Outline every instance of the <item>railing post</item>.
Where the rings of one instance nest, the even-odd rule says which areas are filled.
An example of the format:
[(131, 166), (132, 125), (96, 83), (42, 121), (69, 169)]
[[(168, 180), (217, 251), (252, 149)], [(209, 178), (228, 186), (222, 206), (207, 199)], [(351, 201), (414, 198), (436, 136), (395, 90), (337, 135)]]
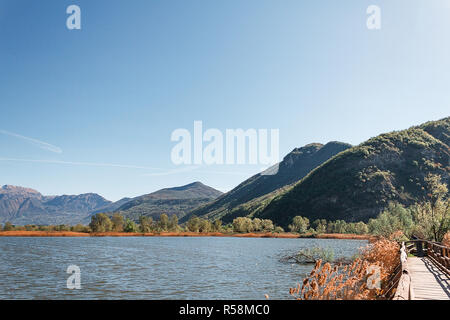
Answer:
[(410, 300), (413, 296), (411, 288), (411, 278), (408, 270), (407, 257), (406, 247), (404, 241), (401, 246), (400, 252), (400, 256), (401, 266), (402, 271), (393, 300)]
[(402, 265), (402, 266), (406, 264), (407, 260), (407, 254), (406, 247), (404, 242), (402, 242), (400, 253), (400, 258)]
[(447, 258), (448, 254), (448, 249), (446, 248), (442, 248), (442, 256), (444, 264), (444, 267), (448, 269), (449, 269), (449, 265), (448, 256)]
[(446, 266), (445, 264), (446, 269), (450, 269), (450, 263), (449, 250), (450, 249), (446, 248), (444, 250), (444, 258), (446, 262)]
[(416, 253), (418, 257), (422, 257), (424, 256), (423, 245), (422, 241), (417, 241), (416, 243), (416, 247), (417, 253)]

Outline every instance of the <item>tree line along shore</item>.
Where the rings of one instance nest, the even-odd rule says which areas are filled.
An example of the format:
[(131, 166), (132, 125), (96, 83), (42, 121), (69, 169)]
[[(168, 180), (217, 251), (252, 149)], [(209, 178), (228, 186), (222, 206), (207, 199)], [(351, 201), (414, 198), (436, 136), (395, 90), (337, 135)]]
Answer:
[(279, 226), (275, 226), (271, 220), (241, 217), (234, 219), (232, 223), (223, 225), (221, 220), (211, 221), (194, 216), (183, 225), (179, 225), (177, 217), (173, 214), (170, 218), (167, 214), (162, 214), (158, 221), (148, 217), (140, 216), (139, 224), (116, 213), (110, 216), (104, 213), (99, 213), (93, 216), (89, 225), (78, 224), (74, 226), (64, 225), (33, 225), (17, 226), (7, 223), (0, 227), (0, 236), (71, 236), (75, 237), (100, 236), (156, 236), (169, 237), (210, 236), (225, 237), (229, 236), (236, 237), (263, 238), (330, 238), (353, 239), (368, 239), (373, 237), (367, 233), (362, 223), (347, 223), (343, 221), (327, 222), (324, 230), (324, 220), (318, 220), (310, 225), (308, 218), (298, 217), (294, 218), (288, 232)]
[[(287, 230), (275, 225), (271, 220), (265, 219), (241, 217), (235, 218), (232, 223), (223, 224), (221, 220), (212, 221), (194, 216), (183, 225), (179, 225), (176, 215), (169, 216), (163, 213), (157, 221), (149, 217), (141, 216), (138, 223), (124, 217), (118, 213), (109, 216), (103, 212), (93, 215), (89, 225), (78, 224), (73, 226), (65, 225), (33, 225), (17, 226), (7, 222), (0, 226), (0, 236), (70, 236), (74, 237), (101, 236), (161, 236), (165, 237), (196, 236), (219, 236), (281, 238), (294, 238), (373, 239), (381, 237), (389, 237), (396, 232), (398, 240), (405, 240), (414, 237), (441, 242), (448, 229), (447, 213), (441, 211), (445, 208), (437, 201), (435, 206), (421, 204), (407, 208), (397, 203), (392, 203), (375, 219), (370, 219), (368, 223), (360, 222), (347, 223), (343, 220), (329, 221), (320, 218), (310, 223), (308, 218), (300, 216), (294, 217)], [(448, 205), (444, 210), (448, 211)]]

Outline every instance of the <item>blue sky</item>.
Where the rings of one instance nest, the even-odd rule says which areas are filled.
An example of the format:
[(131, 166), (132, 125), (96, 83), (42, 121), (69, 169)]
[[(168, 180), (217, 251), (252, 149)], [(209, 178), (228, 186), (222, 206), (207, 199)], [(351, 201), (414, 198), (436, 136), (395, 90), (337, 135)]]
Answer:
[[(193, 130), (193, 121), (201, 120), (205, 128), (280, 129), (280, 157), (307, 143), (335, 140), (356, 144), (384, 132), (403, 129), (416, 124), (449, 116), (450, 89), (450, 6), (446, 0), (416, 1), (361, 1), (238, 0), (220, 1), (194, 0), (143, 1), (67, 0), (50, 1), (0, 0), (0, 183), (32, 187), (45, 194), (73, 194), (96, 192), (111, 200), (148, 193), (164, 187), (183, 185), (197, 180), (226, 192), (262, 168), (253, 165), (203, 166), (192, 168), (178, 167), (171, 163), (170, 153), (175, 143), (170, 141), (171, 132), (179, 127)], [(66, 29), (66, 7), (72, 4), (81, 6), (82, 30)], [(381, 30), (368, 30), (366, 8), (373, 3), (381, 8)]]

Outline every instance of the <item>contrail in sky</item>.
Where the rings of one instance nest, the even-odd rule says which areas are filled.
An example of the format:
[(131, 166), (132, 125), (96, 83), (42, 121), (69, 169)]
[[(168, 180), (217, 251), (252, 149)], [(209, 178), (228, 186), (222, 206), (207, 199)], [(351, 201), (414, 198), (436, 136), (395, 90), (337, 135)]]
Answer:
[(56, 153), (60, 154), (63, 152), (61, 148), (58, 147), (42, 141), (32, 138), (20, 135), (15, 133), (0, 129), (0, 133), (26, 141), (42, 149)]
[(70, 161), (50, 160), (28, 159), (12, 158), (8, 158), (0, 157), (0, 161), (21, 162), (43, 163), (52, 164), (72, 165), (81, 166), (87, 166), (106, 167), (129, 168), (133, 169), (156, 170), (163, 170), (160, 168), (149, 167), (143, 166), (130, 165), (122, 164), (105, 163), (87, 162), (76, 162)]
[(188, 166), (190, 167), (185, 167), (183, 168), (170, 170), (162, 172), (144, 174), (144, 176), (163, 176), (176, 174), (180, 173), (189, 172), (196, 170), (197, 170), (196, 172), (199, 173), (205, 174), (206, 173), (210, 174), (227, 175), (231, 175), (248, 176), (249, 174), (250, 173), (231, 171), (220, 171), (198, 170), (196, 169), (198, 169), (202, 168), (199, 166)]
[[(139, 166), (135, 165), (121, 164), (94, 162), (82, 162), (66, 161), (56, 160), (34, 159), (12, 158), (0, 157), (0, 161), (13, 162), (27, 162), (34, 163), (55, 164), (66, 165), (85, 166), (104, 167), (127, 168), (131, 169), (154, 170), (164, 170), (164, 169), (155, 167)], [(149, 173), (143, 174), (143, 176), (153, 177), (170, 175), (193, 171), (197, 169), (197, 173), (203, 173), (225, 175), (233, 175), (248, 176), (250, 173), (231, 171), (232, 172), (223, 171), (198, 170), (202, 167), (198, 166), (190, 166), (187, 167), (176, 169), (161, 172)]]

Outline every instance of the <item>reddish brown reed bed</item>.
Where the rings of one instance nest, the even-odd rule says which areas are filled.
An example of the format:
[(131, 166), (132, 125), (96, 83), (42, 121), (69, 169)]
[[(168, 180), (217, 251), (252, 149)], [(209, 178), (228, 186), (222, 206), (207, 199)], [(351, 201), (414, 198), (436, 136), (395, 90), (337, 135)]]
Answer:
[[(376, 289), (376, 285), (379, 279), (381, 285), (389, 277), (397, 265), (399, 257), (399, 246), (397, 242), (385, 239), (380, 239), (361, 250), (361, 257), (354, 260), (352, 264), (346, 265), (332, 265), (329, 263), (322, 264), (322, 261), (317, 261), (315, 266), (309, 275), (295, 288), (290, 288), (290, 294), (299, 300), (370, 300), (382, 298), (383, 292), (383, 287)], [(379, 269), (379, 278), (376, 274)]]
[(446, 233), (443, 238), (442, 243), (445, 246), (450, 247), (450, 231)]
[(1, 233), (0, 231), (0, 236), (7, 237), (87, 237), (91, 235), (87, 233), (76, 232), (64, 231), (53, 231), (55, 232), (49, 231), (2, 231)]

